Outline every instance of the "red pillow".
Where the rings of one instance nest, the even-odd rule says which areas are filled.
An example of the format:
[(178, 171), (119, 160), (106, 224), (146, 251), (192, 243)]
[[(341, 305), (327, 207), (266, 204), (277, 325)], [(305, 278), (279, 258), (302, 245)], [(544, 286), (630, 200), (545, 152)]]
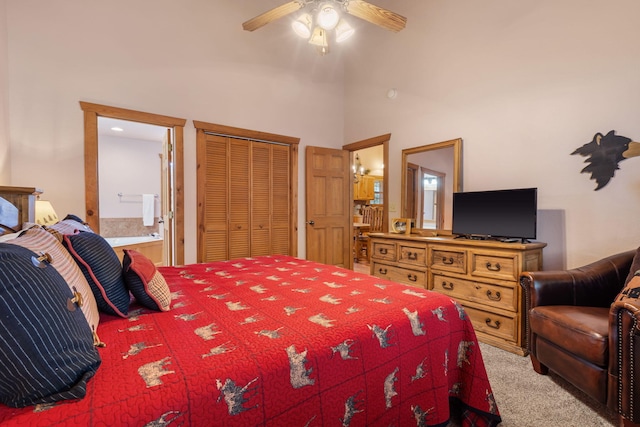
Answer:
[(124, 249), (123, 266), (123, 275), (125, 283), (130, 291), (139, 303), (150, 309), (158, 311), (167, 311), (170, 309), (171, 297), (170, 289), (161, 273), (157, 271), (154, 263), (144, 255), (137, 251), (129, 249)]

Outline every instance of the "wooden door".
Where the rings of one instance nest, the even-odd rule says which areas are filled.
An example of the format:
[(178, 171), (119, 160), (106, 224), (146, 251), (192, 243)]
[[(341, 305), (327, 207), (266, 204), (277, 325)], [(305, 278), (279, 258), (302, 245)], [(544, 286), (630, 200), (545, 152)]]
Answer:
[(228, 192), (229, 180), (226, 139), (220, 136), (203, 134), (204, 142), (197, 145), (198, 171), (198, 192), (199, 196), (198, 205), (199, 228), (198, 237), (198, 262), (204, 262), (229, 259), (228, 207), (229, 203), (229, 196)]
[(168, 266), (172, 266), (176, 264), (173, 250), (175, 210), (174, 206), (175, 202), (171, 189), (172, 177), (173, 173), (172, 166), (174, 163), (174, 146), (171, 129), (167, 129), (165, 140), (163, 144), (163, 152), (161, 156), (161, 216), (162, 222), (160, 225), (163, 229), (163, 265)]
[(274, 254), (290, 254), (290, 215), (291, 207), (290, 184), (290, 173), (288, 165), (290, 164), (290, 150), (288, 146), (263, 143), (259, 142), (251, 142), (251, 248), (250, 252), (251, 256)]
[(229, 142), (228, 148), (229, 152), (228, 158), (229, 182), (228, 190), (229, 196), (229, 259), (245, 257), (250, 255), (250, 228), (251, 198), (250, 191), (251, 185), (250, 162), (251, 142), (244, 140), (228, 138)]
[(297, 150), (299, 139), (290, 137), (202, 122), (193, 121), (198, 133), (196, 138), (198, 221), (198, 245), (197, 262), (205, 262), (271, 254), (283, 254), (297, 256), (297, 173), (298, 169)]
[(215, 135), (202, 134), (203, 142), (198, 145), (198, 173), (200, 217), (198, 262), (203, 262), (273, 254), (293, 255), (291, 227), (292, 195), (290, 158), (292, 149), (288, 146)]
[(352, 268), (352, 217), (350, 189), (352, 185), (352, 176), (350, 172), (349, 151), (309, 146), (306, 149), (306, 253), (307, 259), (327, 264), (348, 268)]
[[(272, 163), (271, 182), (271, 199), (272, 203), (270, 212), (271, 224), (270, 254), (293, 254), (292, 240), (296, 236), (292, 236), (291, 228), (293, 204), (293, 199), (291, 194), (292, 180), (291, 181), (292, 173), (289, 168), (282, 166), (291, 164), (292, 153), (288, 146), (280, 145), (270, 145)], [(294, 221), (297, 223), (297, 216)]]
[(270, 242), (271, 231), (270, 230), (271, 206), (271, 160), (270, 145), (262, 143), (252, 143), (251, 161), (251, 189), (252, 193), (251, 202), (252, 206), (251, 213), (251, 256), (267, 255), (271, 253)]

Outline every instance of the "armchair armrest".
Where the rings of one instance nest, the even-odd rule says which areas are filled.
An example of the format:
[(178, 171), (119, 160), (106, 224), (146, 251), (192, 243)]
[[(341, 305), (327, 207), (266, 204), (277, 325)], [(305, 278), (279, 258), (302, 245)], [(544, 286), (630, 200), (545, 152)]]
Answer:
[(525, 294), (527, 309), (542, 305), (571, 305), (601, 307), (609, 307), (624, 284), (636, 251), (633, 250), (611, 256), (578, 268), (561, 271), (551, 271), (525, 272), (521, 275), (520, 282)]
[[(631, 422), (640, 423), (640, 390), (635, 383), (635, 379), (640, 371), (640, 360), (637, 356), (640, 352), (640, 301), (635, 299), (624, 300), (613, 303), (609, 313), (609, 323), (610, 327), (609, 336), (609, 395), (610, 409)], [(615, 404), (618, 407), (610, 407)]]

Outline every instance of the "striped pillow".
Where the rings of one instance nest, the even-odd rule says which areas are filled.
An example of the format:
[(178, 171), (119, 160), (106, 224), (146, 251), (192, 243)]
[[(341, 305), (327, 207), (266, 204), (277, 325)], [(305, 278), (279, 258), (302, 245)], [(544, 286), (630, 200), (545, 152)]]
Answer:
[(49, 253), (52, 259), (51, 264), (65, 280), (71, 291), (80, 293), (81, 297), (77, 304), (81, 309), (94, 335), (96, 344), (100, 343), (97, 337), (97, 330), (99, 322), (99, 314), (96, 300), (90, 286), (78, 266), (63, 245), (50, 233), (39, 226), (34, 226), (24, 231), (16, 238), (7, 242), (27, 248), (38, 254), (45, 253)]
[(130, 296), (122, 276), (122, 266), (114, 250), (103, 237), (92, 232), (78, 232), (77, 234), (63, 235), (63, 244), (72, 256), (87, 280), (93, 292), (99, 310), (109, 314), (127, 318)]
[(162, 274), (158, 272), (153, 262), (142, 254), (134, 250), (124, 249), (123, 264), (123, 272), (125, 283), (138, 302), (144, 306), (153, 310), (160, 311), (170, 311), (171, 295), (170, 290)]
[(74, 234), (80, 231), (94, 232), (86, 223), (84, 223), (76, 220), (77, 217), (68, 215), (65, 219), (47, 227), (54, 230), (55, 230), (62, 234)]
[(94, 345), (90, 329), (81, 311), (68, 309), (68, 302), (73, 296), (61, 275), (47, 263), (32, 262), (36, 254), (29, 249), (6, 243), (0, 243), (0, 332), (0, 402), (11, 407), (21, 407), (42, 403), (51, 403), (68, 399), (79, 399), (85, 397), (87, 381), (93, 376), (100, 365), (101, 359)]

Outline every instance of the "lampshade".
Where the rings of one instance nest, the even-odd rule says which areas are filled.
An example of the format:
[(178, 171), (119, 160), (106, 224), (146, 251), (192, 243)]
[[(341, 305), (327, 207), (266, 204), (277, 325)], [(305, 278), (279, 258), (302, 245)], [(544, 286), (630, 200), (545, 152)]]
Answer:
[(336, 42), (340, 43), (346, 40), (352, 36), (356, 31), (344, 19), (340, 19), (335, 29), (336, 37)]
[(45, 226), (54, 224), (58, 222), (58, 217), (52, 205), (49, 201), (41, 200), (36, 200), (35, 205), (35, 218), (37, 224)]
[(340, 18), (338, 11), (329, 3), (324, 3), (320, 8), (317, 17), (317, 22), (320, 27), (326, 30), (331, 30), (336, 27)]
[(318, 50), (321, 54), (325, 54), (329, 52), (329, 48), (327, 38), (327, 34), (325, 30), (319, 27), (315, 27), (312, 35), (308, 42), (311, 44), (317, 46)]
[(308, 13), (304, 13), (299, 16), (296, 20), (292, 22), (292, 27), (296, 34), (301, 37), (307, 39), (311, 36), (312, 16)]

